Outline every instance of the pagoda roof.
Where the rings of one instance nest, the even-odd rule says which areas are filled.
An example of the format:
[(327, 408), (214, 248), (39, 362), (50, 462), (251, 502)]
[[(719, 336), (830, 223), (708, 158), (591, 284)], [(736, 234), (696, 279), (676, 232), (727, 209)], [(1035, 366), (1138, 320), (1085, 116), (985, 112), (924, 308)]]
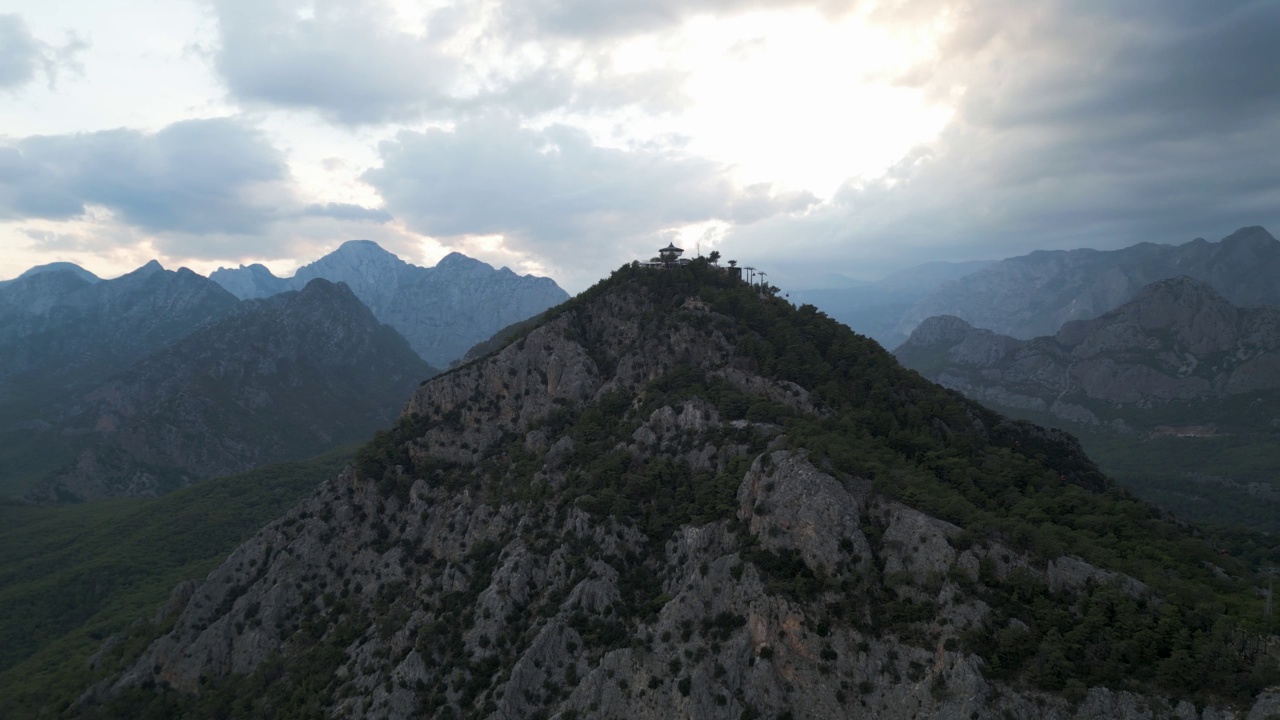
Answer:
[(676, 247), (672, 244), (670, 244), (665, 248), (662, 249), (658, 252), (676, 252), (681, 253), (685, 251), (680, 248)]

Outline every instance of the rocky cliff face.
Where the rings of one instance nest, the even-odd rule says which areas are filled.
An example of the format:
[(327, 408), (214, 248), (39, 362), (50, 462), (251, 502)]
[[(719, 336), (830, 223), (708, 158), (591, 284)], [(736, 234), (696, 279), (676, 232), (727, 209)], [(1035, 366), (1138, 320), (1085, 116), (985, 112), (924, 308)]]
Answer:
[(567, 294), (548, 278), (520, 276), (505, 268), (500, 270), (457, 253), (449, 254), (431, 269), (410, 265), (368, 240), (349, 241), (329, 255), (299, 269), (292, 279), (276, 278), (260, 265), (215, 271), (210, 278), (241, 298), (264, 297), (287, 288), (297, 289), (316, 277), (347, 284), (381, 321), (397, 329), (423, 358), (436, 367), (446, 367), (474, 345), (486, 340), (502, 328), (535, 315), (567, 299)]
[(1134, 298), (1140, 289), (1153, 282), (1184, 275), (1206, 283), (1237, 305), (1280, 305), (1280, 285), (1273, 279), (1280, 275), (1280, 244), (1262, 227), (1246, 227), (1213, 244), (1200, 238), (1180, 246), (1141, 244), (1115, 251), (1078, 250), (1066, 251), (1042, 251), (1004, 260), (950, 283), (919, 302), (901, 319), (899, 330), (903, 338), (928, 317), (945, 314), (955, 315), (975, 326), (1023, 339), (1052, 334), (1067, 321), (1097, 317)]
[[(1207, 707), (1072, 681), (1066, 694), (1030, 689), (1015, 671), (1021, 661), (1057, 668), (1055, 655), (1029, 661), (1018, 649), (1034, 636), (1030, 611), (1003, 603), (1009, 588), (1056, 594), (1063, 609), (1105, 590), (1113, 608), (1148, 606), (1153, 591), (1135, 579), (1058, 552), (1047, 560), (934, 517), (885, 492), (923, 470), (899, 450), (891, 433), (921, 433), (909, 442), (936, 449), (940, 473), (999, 472), (997, 457), (1053, 457), (1052, 480), (1083, 504), (1107, 485), (1065, 436), (1007, 422), (903, 373), (875, 346), (827, 320), (765, 298), (709, 269), (692, 267), (662, 273), (633, 269), (603, 284), (490, 356), (429, 381), (416, 391), (396, 428), (363, 450), (356, 464), (240, 548), (205, 580), (178, 588), (155, 640), (99, 683), (76, 711), (86, 717), (163, 712), (251, 716), (297, 713), (338, 717), (708, 717), (1058, 718), (1243, 717), (1218, 703)], [(1029, 481), (1043, 484), (1046, 467), (1028, 464)], [(867, 452), (878, 470), (849, 458)], [(984, 658), (983, 638), (1001, 638)], [(1224, 646), (1229, 665), (1242, 651)]]
[(78, 437), (85, 448), (32, 493), (39, 500), (88, 500), (117, 495), (154, 495), (201, 479), (244, 471), (263, 463), (305, 457), (337, 445), (362, 440), (393, 421), (407, 392), (435, 372), (418, 358), (395, 331), (379, 323), (346, 287), (317, 279), (301, 290), (243, 304), (232, 314), (195, 332), (82, 395), (44, 435)]
[[(1025, 341), (979, 329), (952, 315), (927, 319), (895, 353), (899, 360), (943, 385), (999, 406), (1041, 411), (1075, 423), (1112, 425), (1120, 430), (1135, 422), (1142, 424), (1135, 412), (1158, 410), (1176, 402), (1199, 402), (1280, 390), (1280, 309), (1269, 307), (1237, 308), (1204, 283), (1184, 277), (1152, 283), (1131, 301), (1095, 319), (1065, 323), (1056, 335)], [(1161, 417), (1155, 411), (1146, 425)]]

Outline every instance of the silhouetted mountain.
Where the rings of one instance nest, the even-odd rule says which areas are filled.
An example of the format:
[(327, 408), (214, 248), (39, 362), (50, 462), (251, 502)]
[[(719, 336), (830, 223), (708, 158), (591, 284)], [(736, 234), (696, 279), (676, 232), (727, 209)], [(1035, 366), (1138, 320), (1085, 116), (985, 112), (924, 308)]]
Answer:
[(244, 303), (233, 314), (198, 330), (82, 396), (76, 409), (45, 432), (60, 436), (79, 436), (86, 447), (38, 488), (33, 496), (42, 500), (85, 500), (117, 495), (154, 495), (201, 479), (244, 471), (263, 463), (303, 458), (341, 444), (362, 440), (394, 420), (408, 392), (433, 372), (394, 330), (379, 323), (346, 286), (315, 279), (302, 290)]
[(245, 543), (202, 581), (179, 586), (168, 605), (95, 657), (96, 686), (63, 714), (88, 717), (243, 717), (444, 718), (846, 718), (1217, 718), (1252, 705), (1256, 717), (1280, 710), (1280, 693), (1260, 694), (1277, 677), (1256, 580), (1245, 567), (1111, 484), (1063, 433), (1014, 422), (906, 371), (877, 345), (808, 307), (798, 308), (698, 261), (665, 271), (626, 266), (486, 356), (418, 387), (396, 426), (359, 451), (355, 464)]
[(280, 279), (260, 265), (230, 269), (221, 268), (210, 277), (241, 298), (266, 296), (285, 288), (297, 288), (314, 278), (346, 283), (380, 320), (399, 330), (422, 357), (435, 366), (445, 367), (506, 326), (524, 320), (567, 299), (568, 295), (548, 278), (518, 275), (506, 268), (498, 269), (455, 252), (445, 257), (432, 269), (410, 265), (369, 240), (347, 241), (331, 254), (300, 268), (292, 279)]
[(1178, 246), (1145, 243), (1114, 251), (1089, 250), (1042, 251), (1007, 259), (947, 284), (916, 304), (902, 319), (899, 330), (905, 336), (927, 317), (946, 314), (957, 316), (975, 326), (1024, 339), (1054, 333), (1065, 321), (1094, 318), (1132, 299), (1142, 287), (1156, 281), (1184, 275), (1205, 282), (1236, 305), (1280, 305), (1280, 243), (1261, 227), (1246, 227), (1215, 243), (1200, 239)]

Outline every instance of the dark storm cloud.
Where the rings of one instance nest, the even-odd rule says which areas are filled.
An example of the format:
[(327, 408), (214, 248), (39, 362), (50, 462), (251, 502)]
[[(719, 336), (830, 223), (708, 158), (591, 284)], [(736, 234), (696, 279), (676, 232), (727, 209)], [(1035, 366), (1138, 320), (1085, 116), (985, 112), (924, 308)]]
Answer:
[(1040, 248), (1119, 247), (1142, 241), (1181, 243), (1200, 235), (1216, 240), (1243, 225), (1262, 224), (1280, 228), (1280, 156), (1273, 148), (1280, 131), (1280, 49), (1280, 4), (1269, 2), (1204, 3), (1139, 1), (1130, 3), (1064, 2), (1051, 3), (967, 3), (935, 63), (915, 68), (901, 80), (942, 99), (959, 96), (954, 119), (937, 141), (907, 157), (883, 181), (846, 187), (826, 206), (802, 219), (780, 218), (732, 234), (730, 241), (762, 249), (784, 236), (797, 248), (827, 248), (827, 259), (850, 270), (889, 269), (930, 259), (960, 260), (1021, 254)]
[(151, 231), (195, 234), (260, 232), (277, 214), (280, 202), (288, 202), (287, 171), (281, 154), (256, 131), (232, 119), (181, 121), (152, 134), (126, 129), (62, 136), (31, 136), (0, 145), (0, 218), (69, 220), (82, 216), (90, 204), (108, 208), (123, 223)]
[(77, 57), (88, 45), (74, 36), (69, 36), (63, 46), (55, 47), (34, 37), (21, 17), (15, 14), (0, 14), (0, 90), (17, 88), (43, 75), (51, 86), (55, 83), (60, 70), (78, 70)]
[(455, 131), (404, 132), (380, 147), (384, 167), (368, 171), (363, 178), (380, 192), (389, 210), (418, 232), (439, 237), (504, 234), (510, 246), (545, 257), (599, 254), (612, 256), (620, 245), (672, 226), (737, 215), (751, 219), (804, 207), (812, 200), (805, 194), (775, 195), (766, 185), (740, 190), (729, 180), (725, 166), (658, 149), (622, 150), (595, 146), (585, 132), (560, 125), (538, 130), (520, 128), (511, 119), (487, 119), (462, 125)]
[(342, 203), (310, 204), (301, 214), (311, 217), (326, 217), (339, 220), (382, 223), (389, 222), (393, 217), (386, 211), (381, 209), (369, 208), (358, 205)]

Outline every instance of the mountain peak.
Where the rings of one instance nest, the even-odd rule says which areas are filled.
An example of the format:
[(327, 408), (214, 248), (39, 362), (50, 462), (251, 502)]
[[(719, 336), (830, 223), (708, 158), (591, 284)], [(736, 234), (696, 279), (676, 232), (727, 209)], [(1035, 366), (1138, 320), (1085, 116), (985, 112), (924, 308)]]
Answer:
[(1276, 244), (1277, 240), (1263, 226), (1250, 226), (1240, 228), (1222, 240), (1222, 246), (1227, 247), (1237, 246), (1256, 247), (1264, 247)]
[(956, 342), (975, 328), (972, 324), (954, 315), (939, 315), (927, 318), (913, 331), (908, 339), (907, 343), (930, 346), (944, 342)]
[(267, 297), (288, 290), (289, 281), (275, 276), (270, 269), (259, 263), (246, 266), (242, 264), (237, 268), (219, 268), (210, 274), (209, 278), (240, 299), (246, 299)]
[(492, 271), (494, 268), (489, 264), (456, 251), (446, 254), (436, 265), (435, 268), (440, 269), (459, 270), (466, 269), (476, 269), (483, 268)]
[(141, 277), (148, 276), (158, 272), (163, 272), (165, 269), (156, 259), (152, 259), (142, 266), (128, 274)]
[(368, 257), (387, 256), (400, 262), (399, 257), (384, 248), (376, 242), (368, 239), (352, 239), (344, 242), (328, 256), (340, 255)]
[(85, 269), (74, 263), (68, 262), (54, 262), (33, 267), (22, 273), (18, 278), (26, 278), (37, 274), (49, 272), (70, 272), (79, 277), (89, 282), (96, 283), (101, 279), (93, 273)]
[(1207, 300), (1226, 301), (1213, 287), (1206, 283), (1188, 276), (1183, 275), (1177, 277), (1161, 280), (1151, 283), (1140, 290), (1131, 303), (1149, 302), (1153, 299), (1163, 298), (1192, 300), (1197, 302)]
[(315, 277), (325, 277), (331, 280), (345, 280), (358, 292), (362, 282), (384, 284), (393, 282), (392, 277), (414, 267), (372, 240), (357, 240), (344, 241), (338, 248), (315, 261), (299, 268), (293, 278), (294, 288)]
[(435, 366), (442, 367), (465, 354), (470, 347), (487, 340), (506, 326), (525, 320), (561, 302), (569, 296), (549, 278), (518, 276), (505, 269), (497, 271), (485, 263), (456, 252), (448, 254), (434, 267), (423, 267), (408, 263), (369, 239), (357, 239), (344, 242), (336, 249), (311, 263), (299, 267), (291, 278), (277, 278), (260, 265), (215, 271), (210, 278), (240, 299), (267, 297), (290, 290), (299, 290), (316, 278), (345, 283), (352, 293), (381, 321), (401, 332), (420, 355)]
[(298, 297), (303, 298), (311, 297), (320, 298), (347, 298), (356, 303), (360, 302), (346, 282), (338, 281), (331, 281), (321, 277), (310, 279), (303, 288), (298, 291)]

